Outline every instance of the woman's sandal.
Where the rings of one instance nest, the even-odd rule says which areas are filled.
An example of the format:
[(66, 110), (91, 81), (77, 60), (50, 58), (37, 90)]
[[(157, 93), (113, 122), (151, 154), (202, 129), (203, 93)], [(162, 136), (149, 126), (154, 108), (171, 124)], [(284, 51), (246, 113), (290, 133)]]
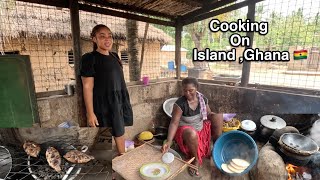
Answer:
[(195, 177), (200, 177), (199, 171), (198, 171), (194, 169), (189, 167), (188, 170), (190, 176)]

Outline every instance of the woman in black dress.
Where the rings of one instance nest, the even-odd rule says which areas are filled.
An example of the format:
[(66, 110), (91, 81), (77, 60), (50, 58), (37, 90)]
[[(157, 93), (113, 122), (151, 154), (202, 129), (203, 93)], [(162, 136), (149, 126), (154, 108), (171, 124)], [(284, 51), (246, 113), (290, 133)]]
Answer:
[(125, 81), (121, 62), (119, 56), (115, 53), (111, 52), (113, 41), (112, 33), (108, 27), (100, 24), (93, 28), (91, 35), (94, 46), (94, 51), (83, 55), (81, 60), (80, 71), (83, 87), (83, 92), (86, 109), (87, 119), (88, 125), (92, 127), (112, 127), (112, 134), (114, 137), (119, 155), (125, 153), (125, 141), (124, 136), (125, 130), (125, 126), (133, 126), (133, 113)]

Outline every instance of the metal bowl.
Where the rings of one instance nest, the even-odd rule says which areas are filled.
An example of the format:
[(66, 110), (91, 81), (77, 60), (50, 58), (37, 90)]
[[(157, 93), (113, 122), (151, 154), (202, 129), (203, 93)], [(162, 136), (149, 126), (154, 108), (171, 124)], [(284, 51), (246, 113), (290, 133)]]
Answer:
[(279, 141), (279, 145), (283, 148), (290, 152), (298, 154), (307, 156), (311, 155), (315, 153), (319, 150), (319, 147), (315, 141), (314, 141), (310, 138), (300, 134), (296, 133), (285, 133), (280, 137)]
[(179, 99), (177, 98), (169, 98), (171, 99), (167, 99), (163, 104), (163, 109), (166, 114), (170, 117), (172, 117), (171, 113), (172, 113), (174, 103)]
[(12, 158), (10, 153), (8, 149), (2, 146), (0, 146), (0, 180), (2, 179), (6, 179), (6, 178), (10, 172), (12, 167)]

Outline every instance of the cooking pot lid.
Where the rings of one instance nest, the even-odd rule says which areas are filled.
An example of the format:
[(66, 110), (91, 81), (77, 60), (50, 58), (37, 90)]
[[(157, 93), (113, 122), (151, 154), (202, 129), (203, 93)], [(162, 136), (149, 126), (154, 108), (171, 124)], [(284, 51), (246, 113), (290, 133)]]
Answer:
[(256, 130), (256, 124), (251, 120), (243, 120), (241, 123), (241, 128), (247, 131), (252, 131)]
[(273, 129), (281, 129), (285, 127), (286, 127), (286, 122), (281, 118), (277, 116), (271, 115), (266, 115), (262, 117), (261, 118), (260, 120), (262, 125), (268, 128)]

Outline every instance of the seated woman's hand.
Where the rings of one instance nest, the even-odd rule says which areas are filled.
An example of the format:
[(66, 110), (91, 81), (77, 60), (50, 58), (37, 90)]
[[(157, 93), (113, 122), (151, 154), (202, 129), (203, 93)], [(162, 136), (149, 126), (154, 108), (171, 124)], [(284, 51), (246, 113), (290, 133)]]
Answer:
[(165, 143), (164, 143), (161, 149), (162, 153), (164, 153), (168, 152), (169, 148), (170, 148), (172, 143), (168, 141)]

